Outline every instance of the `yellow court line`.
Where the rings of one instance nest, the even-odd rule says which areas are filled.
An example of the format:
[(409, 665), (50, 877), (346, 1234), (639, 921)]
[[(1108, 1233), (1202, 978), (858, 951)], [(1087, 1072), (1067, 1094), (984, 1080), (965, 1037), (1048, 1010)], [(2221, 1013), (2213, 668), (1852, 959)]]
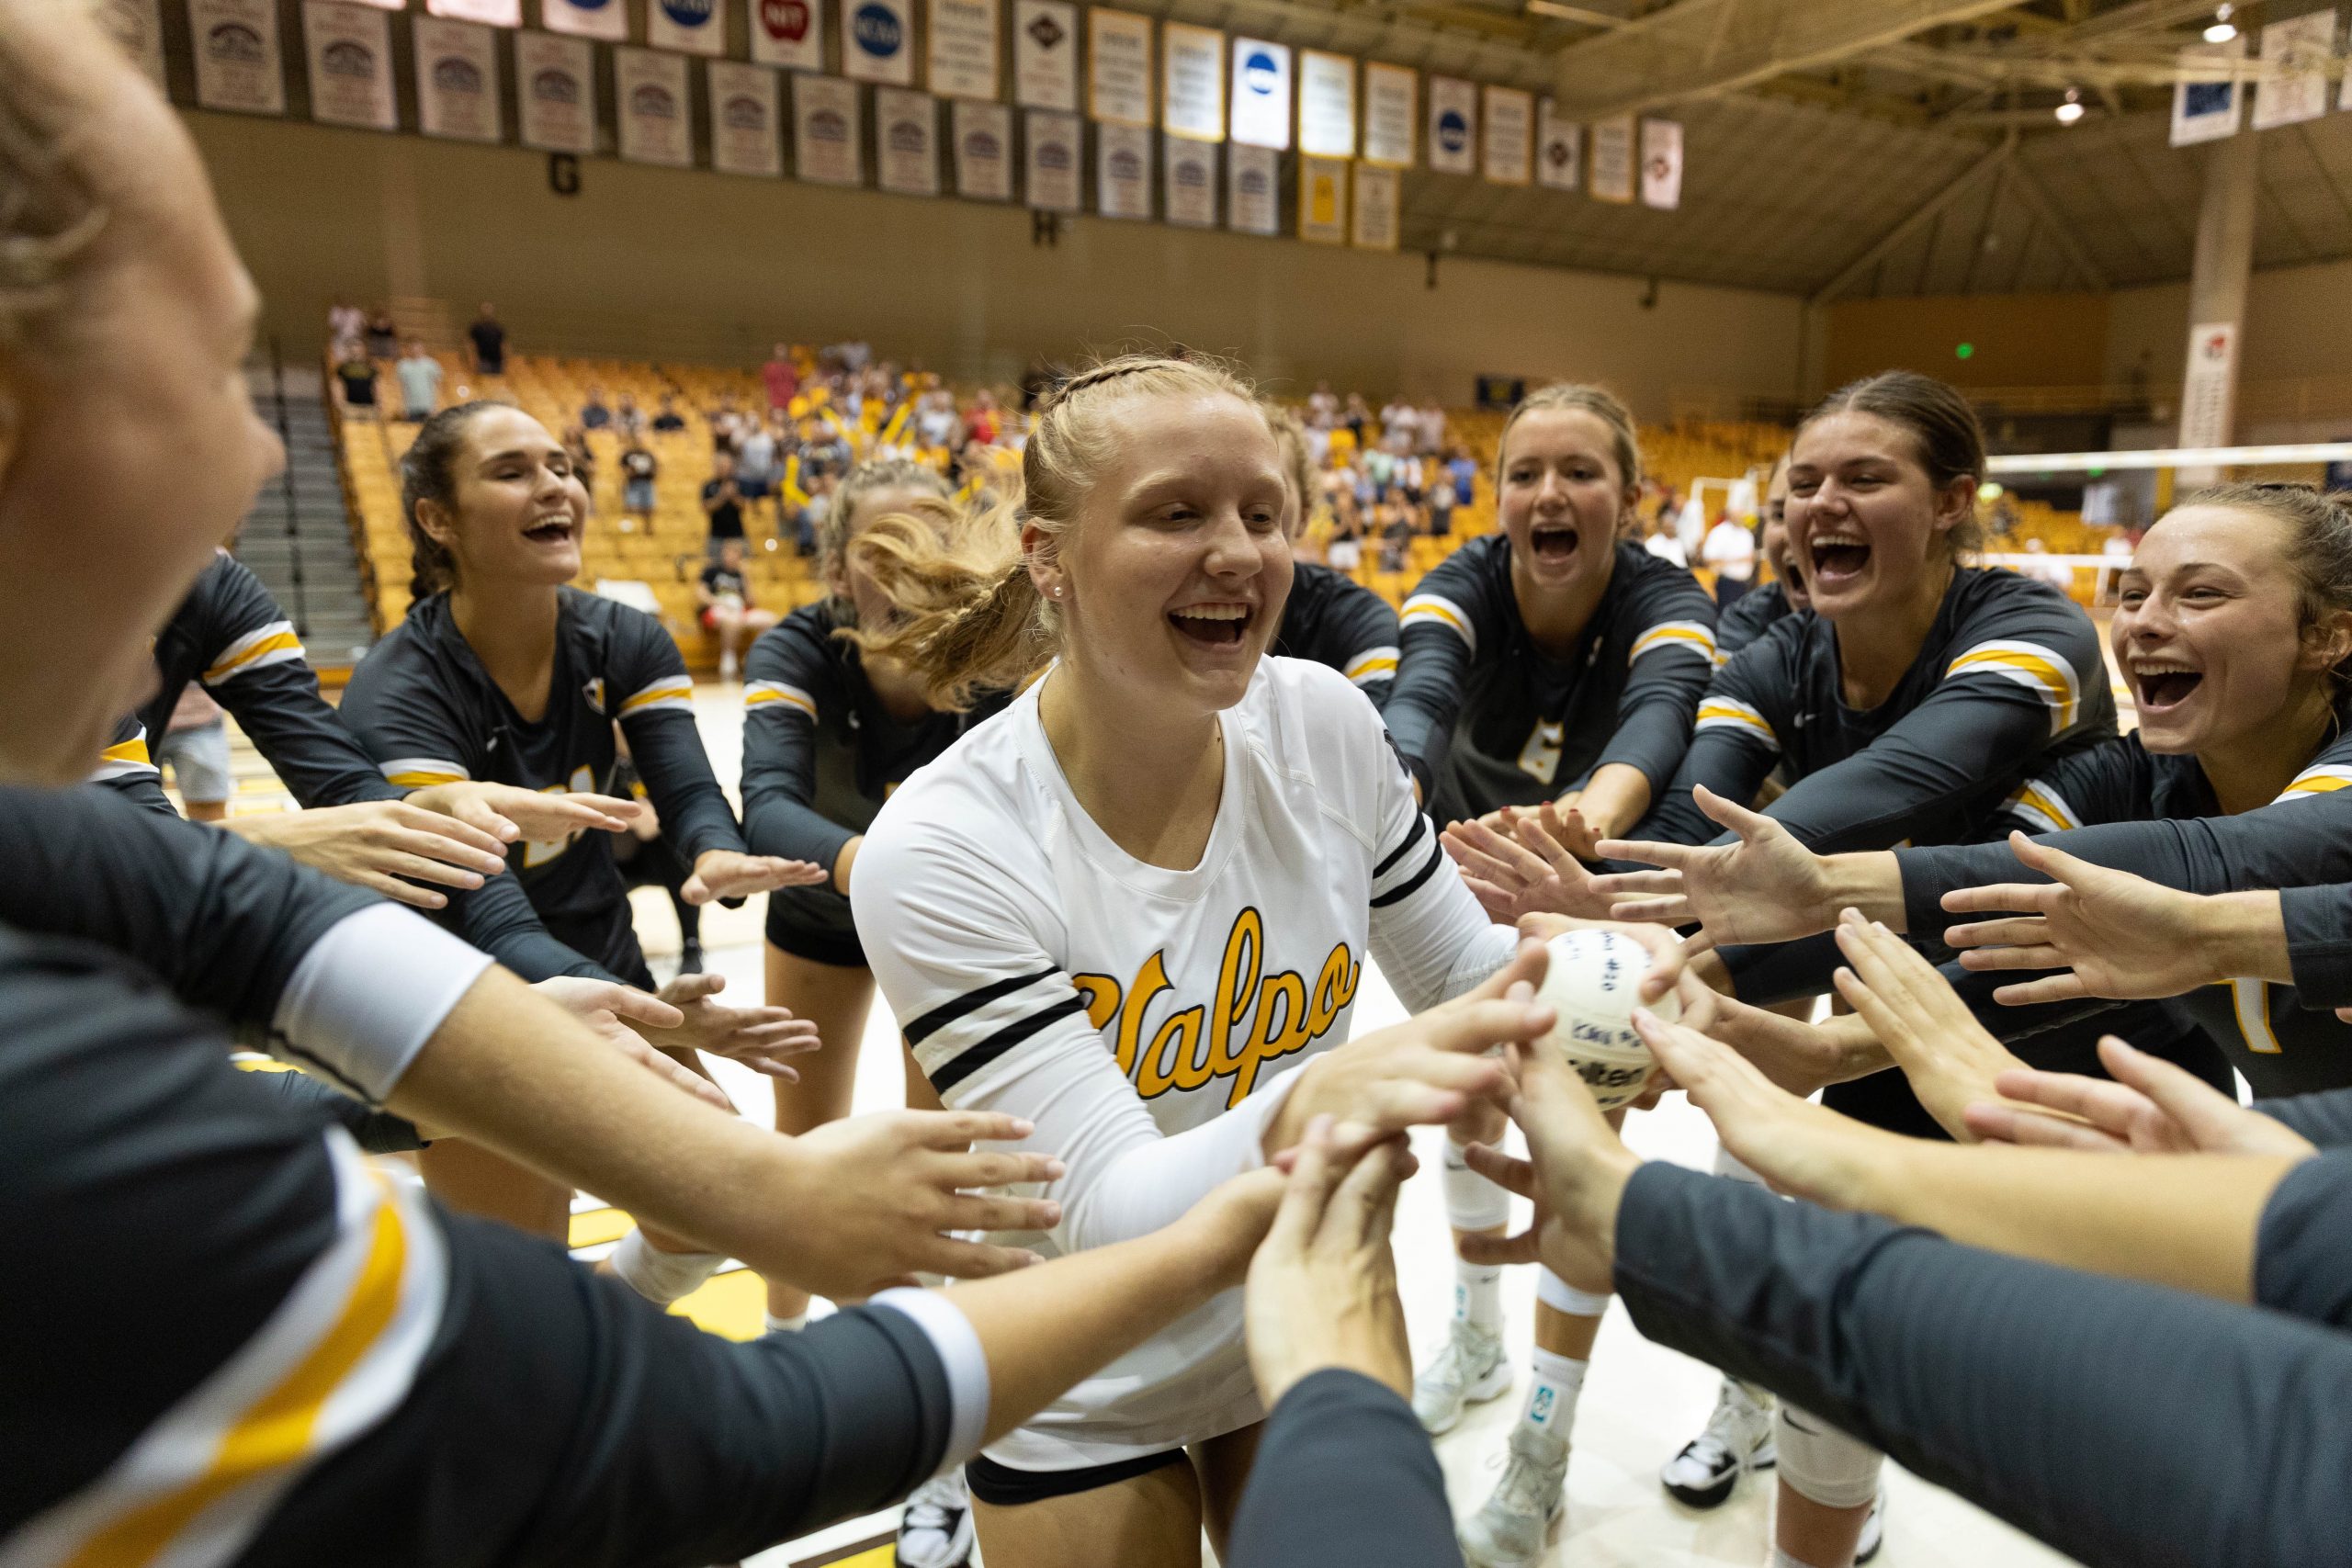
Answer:
[(579, 1212), (571, 1215), (569, 1246), (573, 1248), (595, 1246), (618, 1240), (635, 1226), (633, 1219), (623, 1211), (608, 1207)]

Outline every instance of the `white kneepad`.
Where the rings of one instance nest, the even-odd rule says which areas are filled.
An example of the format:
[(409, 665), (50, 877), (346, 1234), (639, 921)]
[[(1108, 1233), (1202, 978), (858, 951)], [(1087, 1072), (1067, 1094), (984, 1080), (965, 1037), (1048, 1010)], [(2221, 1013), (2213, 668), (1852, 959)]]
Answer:
[(649, 1246), (641, 1229), (633, 1229), (618, 1242), (609, 1258), (616, 1274), (641, 1297), (665, 1307), (699, 1288), (726, 1260), (723, 1255), (700, 1252), (672, 1253)]
[(1465, 1166), (1461, 1148), (1449, 1140), (1445, 1146), (1442, 1188), (1449, 1225), (1458, 1232), (1478, 1232), (1507, 1227), (1510, 1217), (1510, 1195), (1502, 1187)]
[(1563, 1314), (1575, 1316), (1598, 1317), (1604, 1314), (1611, 1298), (1609, 1293), (1592, 1293), (1577, 1289), (1560, 1279), (1548, 1269), (1539, 1267), (1537, 1278), (1537, 1294), (1539, 1302)]
[(1783, 1401), (1777, 1416), (1775, 1440), (1780, 1477), (1804, 1498), (1826, 1507), (1850, 1508), (1862, 1506), (1874, 1501), (1884, 1455), (1809, 1412), (1795, 1408)]

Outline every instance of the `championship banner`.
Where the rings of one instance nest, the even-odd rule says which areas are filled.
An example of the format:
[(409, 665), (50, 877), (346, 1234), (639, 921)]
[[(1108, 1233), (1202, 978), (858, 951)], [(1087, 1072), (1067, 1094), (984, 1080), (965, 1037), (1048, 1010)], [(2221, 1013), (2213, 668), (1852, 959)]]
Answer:
[(726, 51), (726, 17), (722, 0), (647, 0), (647, 42), (652, 47), (709, 57), (722, 57)]
[(2218, 73), (2243, 61), (2243, 46), (2231, 44), (2215, 47), (2190, 48), (2180, 52), (2179, 64), (2184, 71), (2202, 71), (2208, 80), (2183, 79), (2177, 82), (2169, 143), (2175, 147), (2224, 139), (2236, 133), (2241, 127), (2245, 95), (2242, 85), (2233, 79), (2221, 79)]
[(117, 0), (100, 14), (116, 39), (160, 88), (166, 83), (159, 0)]
[[(2192, 326), (2189, 334), (2177, 445), (2185, 448), (2226, 447), (2233, 436), (2233, 400), (2239, 331), (2235, 322), (2222, 321)], [(2191, 482), (2212, 483), (2214, 479), (2207, 478)]]
[(628, 36), (626, 0), (541, 0), (542, 25), (550, 32), (615, 42), (625, 41)]
[(389, 130), (399, 129), (389, 37), (389, 17), (379, 9), (331, 0), (306, 0), (302, 12), (312, 117), (318, 123)]
[(1088, 12), (1089, 113), (1098, 122), (1148, 127), (1152, 122), (1152, 22), (1148, 17), (1095, 6)]
[(1535, 179), (1541, 186), (1558, 190), (1576, 190), (1580, 183), (1582, 129), (1578, 123), (1558, 116), (1553, 98), (1547, 96), (1538, 100)]
[(1077, 6), (1063, 0), (1014, 0), (1014, 100), (1023, 106), (1074, 113), (1079, 107), (1077, 67)]
[[(432, 17), (474, 23), (506, 29), (519, 28), (522, 25), (522, 0), (425, 0), (425, 12)], [(401, 9), (399, 5), (386, 5), (387, 9)]]
[(1683, 127), (1679, 122), (1645, 118), (1640, 122), (1641, 199), (1644, 206), (1664, 210), (1679, 209), (1683, 170)]
[(2316, 118), (2326, 112), (2328, 105), (2327, 80), (2335, 51), (2335, 16), (2334, 8), (2269, 24), (2261, 28), (2259, 49), (2262, 71), (2254, 97), (2253, 126), (2258, 130)]
[(420, 130), (424, 135), (493, 143), (504, 138), (496, 35), (487, 25), (420, 17), (413, 23), (413, 39)]
[(1521, 186), (1531, 183), (1533, 96), (1526, 91), (1489, 85), (1483, 88), (1483, 177), (1489, 183)]
[(1590, 130), (1589, 193), (1595, 199), (1627, 205), (1634, 199), (1635, 170), (1635, 131), (1634, 116), (1628, 115), (1592, 123)]
[(712, 167), (718, 172), (775, 179), (782, 176), (781, 128), (777, 74), (766, 66), (713, 60), (706, 65), (706, 84), (710, 118)]
[(517, 94), (521, 140), (524, 145), (542, 150), (586, 154), (598, 150), (593, 46), (585, 40), (526, 30), (516, 36)]
[(1477, 90), (1474, 83), (1448, 77), (1431, 76), (1429, 82), (1429, 144), (1428, 165), (1433, 172), (1467, 175), (1476, 173), (1479, 157), (1476, 134)]
[(1276, 235), (1280, 227), (1276, 182), (1277, 154), (1270, 149), (1235, 145), (1227, 147), (1227, 227), (1236, 231), (1262, 235)]
[(1292, 61), (1289, 47), (1257, 39), (1238, 38), (1234, 42), (1230, 127), (1232, 140), (1246, 144), (1287, 151), (1291, 139), (1292, 106)]
[(938, 165), (936, 99), (927, 92), (877, 87), (875, 97), (879, 188), (899, 194), (935, 197), (941, 192)]
[(1352, 58), (1310, 50), (1301, 51), (1298, 65), (1299, 147), (1303, 154), (1351, 159), (1356, 154), (1355, 97), (1356, 63)]
[(1024, 113), (1024, 194), (1027, 206), (1035, 209), (1060, 212), (1077, 212), (1080, 206), (1080, 162), (1083, 122), (1076, 115), (1033, 109)]
[(1012, 110), (1006, 105), (958, 99), (951, 107), (957, 195), (968, 198), (999, 201), (1010, 200), (1012, 195), (1011, 157)]
[(821, 72), (824, 63), (821, 0), (751, 0), (751, 56), (755, 62), (799, 71)]
[(673, 53), (625, 47), (614, 50), (616, 96), (618, 107), (619, 153), (624, 160), (678, 167), (692, 166), (692, 130), (686, 59)]
[(1396, 170), (1358, 163), (1352, 169), (1352, 205), (1351, 223), (1351, 243), (1360, 248), (1392, 251), (1399, 248), (1401, 176)]
[(795, 175), (801, 181), (854, 186), (862, 184), (859, 91), (854, 85), (835, 77), (797, 73), (791, 82), (795, 121)]
[(1219, 30), (1169, 21), (1162, 27), (1162, 128), (1168, 134), (1204, 141), (1221, 141), (1225, 133), (1223, 82), (1224, 36)]
[(913, 83), (910, 0), (843, 0), (843, 73), (848, 79), (904, 87)]
[(1098, 154), (1098, 212), (1107, 218), (1148, 220), (1152, 215), (1151, 185), (1152, 132), (1147, 128), (1108, 124), (1098, 127), (1096, 137)]
[(1366, 162), (1385, 167), (1407, 168), (1414, 167), (1418, 122), (1418, 76), (1412, 69), (1368, 61), (1364, 66), (1363, 158)]
[(198, 102), (205, 108), (281, 116), (287, 107), (276, 0), (188, 0), (188, 13), (195, 60)]
[(1301, 239), (1314, 243), (1344, 244), (1347, 240), (1347, 197), (1348, 165), (1343, 162), (1301, 156), (1299, 160), (1298, 233)]
[(999, 95), (999, 8), (997, 0), (928, 0), (928, 86), (935, 96), (993, 101)]
[(1216, 213), (1216, 178), (1217, 152), (1216, 144), (1170, 136), (1163, 138), (1166, 221), (1175, 226), (1215, 227)]

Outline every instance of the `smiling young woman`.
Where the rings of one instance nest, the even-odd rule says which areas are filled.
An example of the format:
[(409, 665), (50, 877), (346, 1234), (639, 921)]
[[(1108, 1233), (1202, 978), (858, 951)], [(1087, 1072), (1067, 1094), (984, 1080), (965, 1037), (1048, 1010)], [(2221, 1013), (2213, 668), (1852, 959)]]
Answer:
[[(893, 795), (865, 831), (850, 892), (863, 948), (931, 1083), (951, 1108), (1019, 1109), (1068, 1165), (1046, 1192), (1063, 1204), (1061, 1224), (1027, 1242), (1048, 1255), (1093, 1248), (1148, 1228), (1220, 1179), (1294, 1145), (1310, 1117), (1329, 1112), (1369, 1138), (1456, 1116), (1500, 1080), (1485, 1043), (1529, 1026), (1529, 1013), (1500, 992), (1526, 965), (1446, 862), (1370, 702), (1337, 671), (1268, 654), (1292, 583), (1286, 483), (1266, 416), (1238, 379), (1200, 362), (1131, 356), (1084, 372), (1047, 397), (1023, 456), (1019, 537), (982, 529), (960, 542), (885, 522), (866, 562), (904, 620), (859, 642), (923, 675), (945, 698), (1046, 672)], [(1243, 1355), (1238, 1303), (1201, 1311), (1069, 1393), (968, 1467), (984, 1551), (1037, 1568), (1194, 1563), (1203, 1520), (1221, 1545), (1261, 1418)], [(1350, 1043), (1348, 1021), (1368, 953), (1409, 1007), (1428, 1008), (1483, 984), (1480, 998)]]

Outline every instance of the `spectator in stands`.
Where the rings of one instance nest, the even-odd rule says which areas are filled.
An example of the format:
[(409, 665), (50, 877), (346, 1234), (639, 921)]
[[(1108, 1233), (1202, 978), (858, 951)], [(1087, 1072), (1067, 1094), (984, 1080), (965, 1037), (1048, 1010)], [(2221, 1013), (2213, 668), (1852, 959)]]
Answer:
[(605, 405), (602, 388), (592, 386), (588, 389), (586, 399), (580, 412), (579, 425), (585, 430), (605, 430), (612, 424), (612, 411)]
[(1643, 541), (1647, 553), (1687, 570), (1690, 563), (1668, 516), (1660, 513), (1639, 525), (1643, 533)]
[(991, 393), (984, 389), (976, 393), (972, 407), (965, 415), (965, 438), (989, 447), (998, 445), (1002, 434), (1000, 412)]
[(735, 391), (728, 390), (721, 393), (718, 406), (706, 415), (714, 454), (740, 457), (745, 420)]
[(365, 342), (370, 356), (379, 359), (390, 359), (397, 350), (397, 325), (388, 308), (380, 305), (368, 314), (365, 328)]
[(1755, 572), (1758, 547), (1754, 532), (1746, 522), (1726, 511), (1704, 536), (1701, 553), (1702, 563), (1716, 574), (1715, 596), (1719, 607), (1727, 608), (1750, 589)]
[(805, 559), (817, 555), (819, 539), (831, 510), (840, 477), (831, 471), (820, 470), (812, 476), (805, 473), (806, 497), (798, 508), (794, 522), (797, 553)]
[(942, 388), (925, 393), (921, 400), (915, 416), (917, 434), (922, 446), (927, 449), (955, 451), (962, 445), (956, 438), (959, 422), (952, 395)]
[(335, 367), (336, 382), (346, 414), (364, 410), (371, 419), (377, 416), (377, 369), (361, 343), (355, 338), (345, 348)]
[(223, 712), (198, 682), (191, 682), (184, 688), (171, 716), (166, 731), (157, 741), (153, 759), (158, 769), (169, 766), (190, 820), (210, 823), (225, 820), (233, 784)]
[(506, 348), (506, 332), (497, 318), (492, 304), (486, 301), (481, 304), (477, 319), (469, 328), (468, 334), (473, 350), (476, 374), (485, 377), (503, 377)]
[(1402, 572), (1406, 568), (1414, 532), (1411, 509), (1399, 502), (1385, 503), (1382, 509), (1385, 519), (1381, 534), (1381, 552), (1382, 570), (1392, 573)]
[(1467, 507), (1474, 503), (1477, 465), (1464, 449), (1457, 447), (1452, 449), (1445, 466), (1453, 478), (1457, 506)]
[(1432, 463), (1438, 477), (1428, 488), (1426, 503), (1429, 515), (1429, 533), (1435, 537), (1450, 537), (1453, 527), (1453, 514), (1457, 502), (1456, 490), (1452, 476)]
[(1407, 400), (1400, 395), (1393, 398), (1381, 411), (1382, 446), (1392, 455), (1402, 457), (1411, 453), (1418, 442), (1419, 411)]
[(652, 428), (656, 433), (668, 434), (683, 431), (687, 426), (684, 416), (676, 410), (674, 394), (666, 391), (661, 394), (659, 409), (652, 422)]
[(1370, 422), (1370, 412), (1361, 394), (1351, 392), (1347, 397), (1340, 424), (1350, 432), (1354, 447), (1360, 452), (1365, 448), (1365, 430)]
[(396, 378), (401, 392), (403, 419), (411, 423), (423, 423), (437, 410), (444, 374), (440, 362), (426, 353), (421, 342), (412, 339), (395, 367)]
[(787, 344), (778, 343), (774, 345), (771, 357), (762, 367), (762, 376), (770, 413), (787, 409), (799, 390), (799, 373)]
[(1416, 451), (1420, 457), (1434, 458), (1445, 450), (1448, 423), (1443, 409), (1432, 399), (1423, 405), (1419, 412)]
[[(782, 476), (782, 457), (778, 441), (767, 424), (747, 412), (743, 419), (738, 467), (741, 491), (746, 500), (754, 502), (774, 497)], [(779, 502), (779, 525), (782, 520)]]
[(1340, 404), (1328, 381), (1318, 381), (1314, 391), (1306, 400), (1306, 424), (1309, 429), (1328, 432), (1338, 423)]
[(363, 346), (366, 320), (365, 313), (348, 299), (337, 299), (331, 305), (327, 314), (330, 358), (339, 365), (353, 346)]
[(776, 624), (776, 615), (751, 602), (745, 571), (746, 542), (740, 536), (718, 540), (717, 558), (705, 567), (695, 586), (702, 626), (720, 640), (719, 681), (731, 683), (737, 677), (740, 652), (746, 644)]
[(624, 483), (623, 505), (625, 531), (636, 521), (642, 521), (650, 530), (656, 503), (655, 482), (660, 469), (657, 457), (644, 444), (641, 434), (632, 433), (623, 436), (626, 444), (619, 458)]
[(840, 476), (847, 471), (852, 456), (847, 443), (836, 429), (824, 421), (813, 415), (803, 420), (800, 428), (800, 455), (804, 485), (819, 475)]
[(721, 449), (713, 458), (713, 477), (702, 487), (702, 503), (708, 524), (707, 552), (713, 559), (717, 558), (728, 539), (742, 540), (744, 534), (742, 506), (743, 497), (732, 454)]
[(1376, 446), (1364, 453), (1363, 462), (1363, 471), (1371, 486), (1373, 501), (1386, 502), (1396, 476), (1396, 459), (1385, 446)]
[(1327, 563), (1336, 570), (1353, 573), (1362, 567), (1362, 532), (1358, 514), (1352, 504), (1352, 497), (1348, 497), (1346, 507), (1334, 510), (1332, 532), (1326, 551)]
[(630, 392), (623, 391), (618, 396), (613, 416), (615, 429), (625, 439), (640, 438), (647, 429), (646, 417)]

